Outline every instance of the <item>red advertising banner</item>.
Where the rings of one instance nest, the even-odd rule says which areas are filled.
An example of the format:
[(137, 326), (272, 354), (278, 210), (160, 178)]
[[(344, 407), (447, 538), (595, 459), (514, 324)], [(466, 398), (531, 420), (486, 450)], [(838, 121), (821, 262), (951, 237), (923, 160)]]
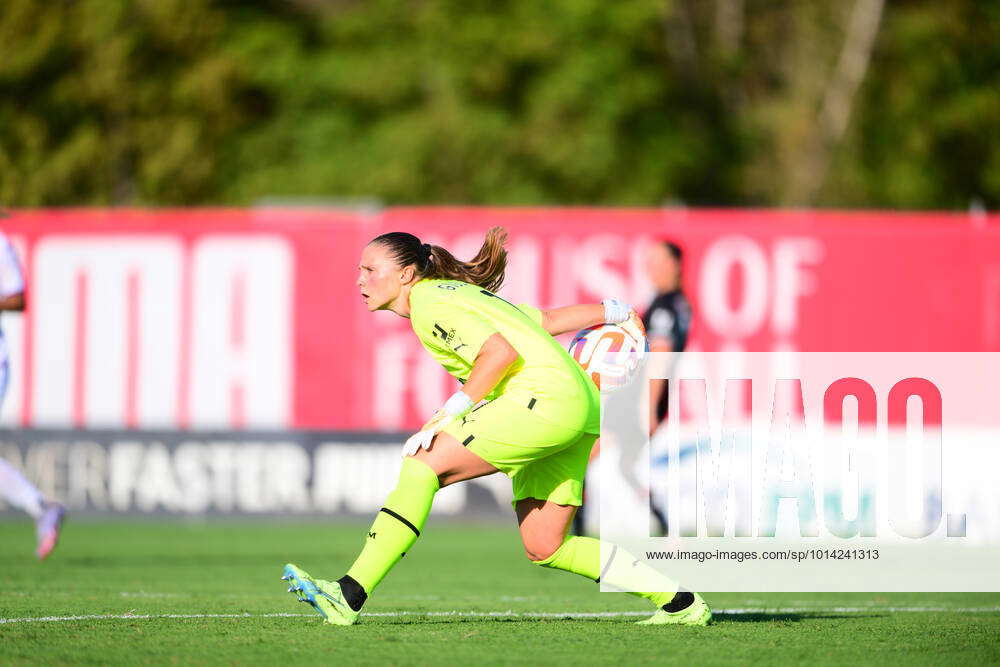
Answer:
[(15, 242), (28, 279), (28, 310), (22, 315), (5, 313), (0, 321), (11, 360), (10, 384), (2, 411), (2, 424), (44, 427), (180, 429), (303, 428), (405, 430), (421, 424), (453, 389), (453, 383), (421, 349), (406, 320), (387, 313), (367, 313), (355, 284), (362, 245), (381, 232), (403, 230), (450, 249), (461, 259), (475, 254), (488, 227), (501, 224), (510, 231), (508, 279), (500, 294), (509, 300), (549, 307), (619, 296), (642, 308), (653, 296), (643, 268), (647, 246), (658, 237), (674, 239), (685, 249), (684, 286), (695, 311), (689, 348), (702, 350), (967, 351), (1000, 349), (1000, 217), (910, 213), (701, 210), (394, 208), (371, 214), (319, 209), (14, 211), (0, 227)]

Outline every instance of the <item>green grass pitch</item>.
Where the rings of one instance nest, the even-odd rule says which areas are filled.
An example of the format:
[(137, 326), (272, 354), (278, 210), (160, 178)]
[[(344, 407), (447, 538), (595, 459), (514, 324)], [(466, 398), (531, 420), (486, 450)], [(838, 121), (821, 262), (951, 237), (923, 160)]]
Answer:
[(371, 599), (362, 623), (349, 629), (326, 626), (306, 605), (297, 603), (279, 579), (284, 562), (291, 560), (319, 577), (339, 577), (363, 541), (365, 524), (247, 520), (193, 522), (175, 521), (70, 521), (50, 562), (35, 563), (31, 522), (12, 519), (0, 521), (0, 664), (165, 664), (520, 664), (547, 665), (675, 663), (702, 664), (788, 663), (981, 664), (1000, 662), (1000, 594), (707, 594), (706, 599), (720, 613), (708, 628), (639, 627), (636, 615), (569, 617), (565, 613), (645, 612), (648, 603), (630, 596), (598, 592), (596, 585), (573, 575), (534, 567), (522, 556), (513, 523), (458, 524), (432, 520), (425, 535)]

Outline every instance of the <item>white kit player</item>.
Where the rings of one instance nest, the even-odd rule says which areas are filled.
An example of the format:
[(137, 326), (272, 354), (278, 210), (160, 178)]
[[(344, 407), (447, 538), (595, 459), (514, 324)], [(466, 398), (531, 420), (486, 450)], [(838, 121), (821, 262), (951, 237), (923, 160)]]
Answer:
[[(38, 543), (36, 554), (41, 559), (47, 558), (56, 545), (65, 511), (64, 505), (46, 500), (41, 492), (7, 461), (0, 459), (0, 497), (10, 505), (23, 510), (35, 520)], [(13, 247), (4, 233), (0, 231), (0, 311), (23, 311), (25, 302), (23, 276)], [(6, 393), (9, 376), (9, 360), (6, 342), (0, 328), (0, 407)]]

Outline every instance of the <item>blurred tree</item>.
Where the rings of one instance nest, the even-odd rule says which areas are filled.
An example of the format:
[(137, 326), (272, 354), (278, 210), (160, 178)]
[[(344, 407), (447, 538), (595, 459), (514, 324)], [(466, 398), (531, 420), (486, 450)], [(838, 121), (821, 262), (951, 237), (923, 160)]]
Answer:
[(24, 206), (77, 204), (182, 203), (210, 200), (218, 196), (220, 184), (214, 171), (219, 141), (247, 115), (240, 96), (247, 90), (240, 82), (235, 60), (217, 47), (224, 16), (205, 0), (80, 0), (39, 3), (32, 0), (4, 0), (0, 23), (0, 202)]
[(834, 165), (820, 201), (826, 205), (925, 208), (966, 208), (976, 199), (992, 209), (1000, 208), (1000, 88), (1000, 3), (971, 0), (950, 0), (946, 3), (904, 2), (889, 4), (869, 75), (865, 81), (858, 116)]
[(734, 129), (710, 89), (670, 77), (662, 30), (665, 6), (645, 0), (622, 0), (611, 4), (594, 0), (484, 2), (377, 0), (368, 3), (300, 2), (295, 7), (316, 17), (298, 36), (283, 19), (281, 31), (264, 21), (241, 23), (228, 43), (241, 60), (263, 64), (254, 71), (254, 84), (269, 91), (276, 112), (271, 119), (235, 141), (232, 159), (244, 167), (244, 176), (231, 182), (225, 196), (243, 201), (263, 192), (305, 195), (375, 195), (389, 202), (580, 203), (658, 204), (670, 196), (725, 203), (735, 193), (739, 151)]
[(994, 208), (1000, 203), (1000, 80), (1000, 5), (972, 0), (895, 0), (774, 2), (770, 0), (572, 0), (487, 2), (480, 0), (80, 0), (5, 0), (0, 25), (0, 202), (10, 205), (250, 203), (262, 197), (377, 197), (388, 203), (579, 204), (622, 205), (794, 205), (963, 208), (975, 198)]

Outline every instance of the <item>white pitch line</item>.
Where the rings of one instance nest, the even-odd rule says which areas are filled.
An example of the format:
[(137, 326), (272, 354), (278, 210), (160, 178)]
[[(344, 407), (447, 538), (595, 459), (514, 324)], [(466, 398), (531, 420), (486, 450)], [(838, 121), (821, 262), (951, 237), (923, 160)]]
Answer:
[[(780, 614), (801, 613), (835, 613), (848, 614), (872, 612), (906, 613), (910, 612), (967, 613), (1000, 613), (1000, 606), (988, 607), (934, 607), (930, 606), (910, 607), (865, 607), (816, 607), (738, 608), (713, 610), (714, 615)], [(379, 612), (364, 614), (370, 617), (402, 617), (406, 616), (432, 618), (443, 617), (493, 618), (566, 618), (577, 619), (596, 618), (641, 617), (650, 615), (648, 611), (594, 612), (516, 612), (512, 610), (482, 612), (452, 610), (421, 612), (413, 611)], [(91, 615), (0, 618), (0, 624), (47, 622), (65, 622), (95, 620), (203, 619), (312, 617), (316, 614), (284, 613), (254, 614), (244, 613), (240, 614), (97, 614)]]
[(0, 624), (35, 622), (63, 622), (87, 620), (138, 620), (171, 619), (254, 618), (285, 617), (294, 617), (311, 616), (312, 614), (279, 613), (263, 614), (246, 614), (106, 614), (62, 616), (8, 618), (0, 618)]

